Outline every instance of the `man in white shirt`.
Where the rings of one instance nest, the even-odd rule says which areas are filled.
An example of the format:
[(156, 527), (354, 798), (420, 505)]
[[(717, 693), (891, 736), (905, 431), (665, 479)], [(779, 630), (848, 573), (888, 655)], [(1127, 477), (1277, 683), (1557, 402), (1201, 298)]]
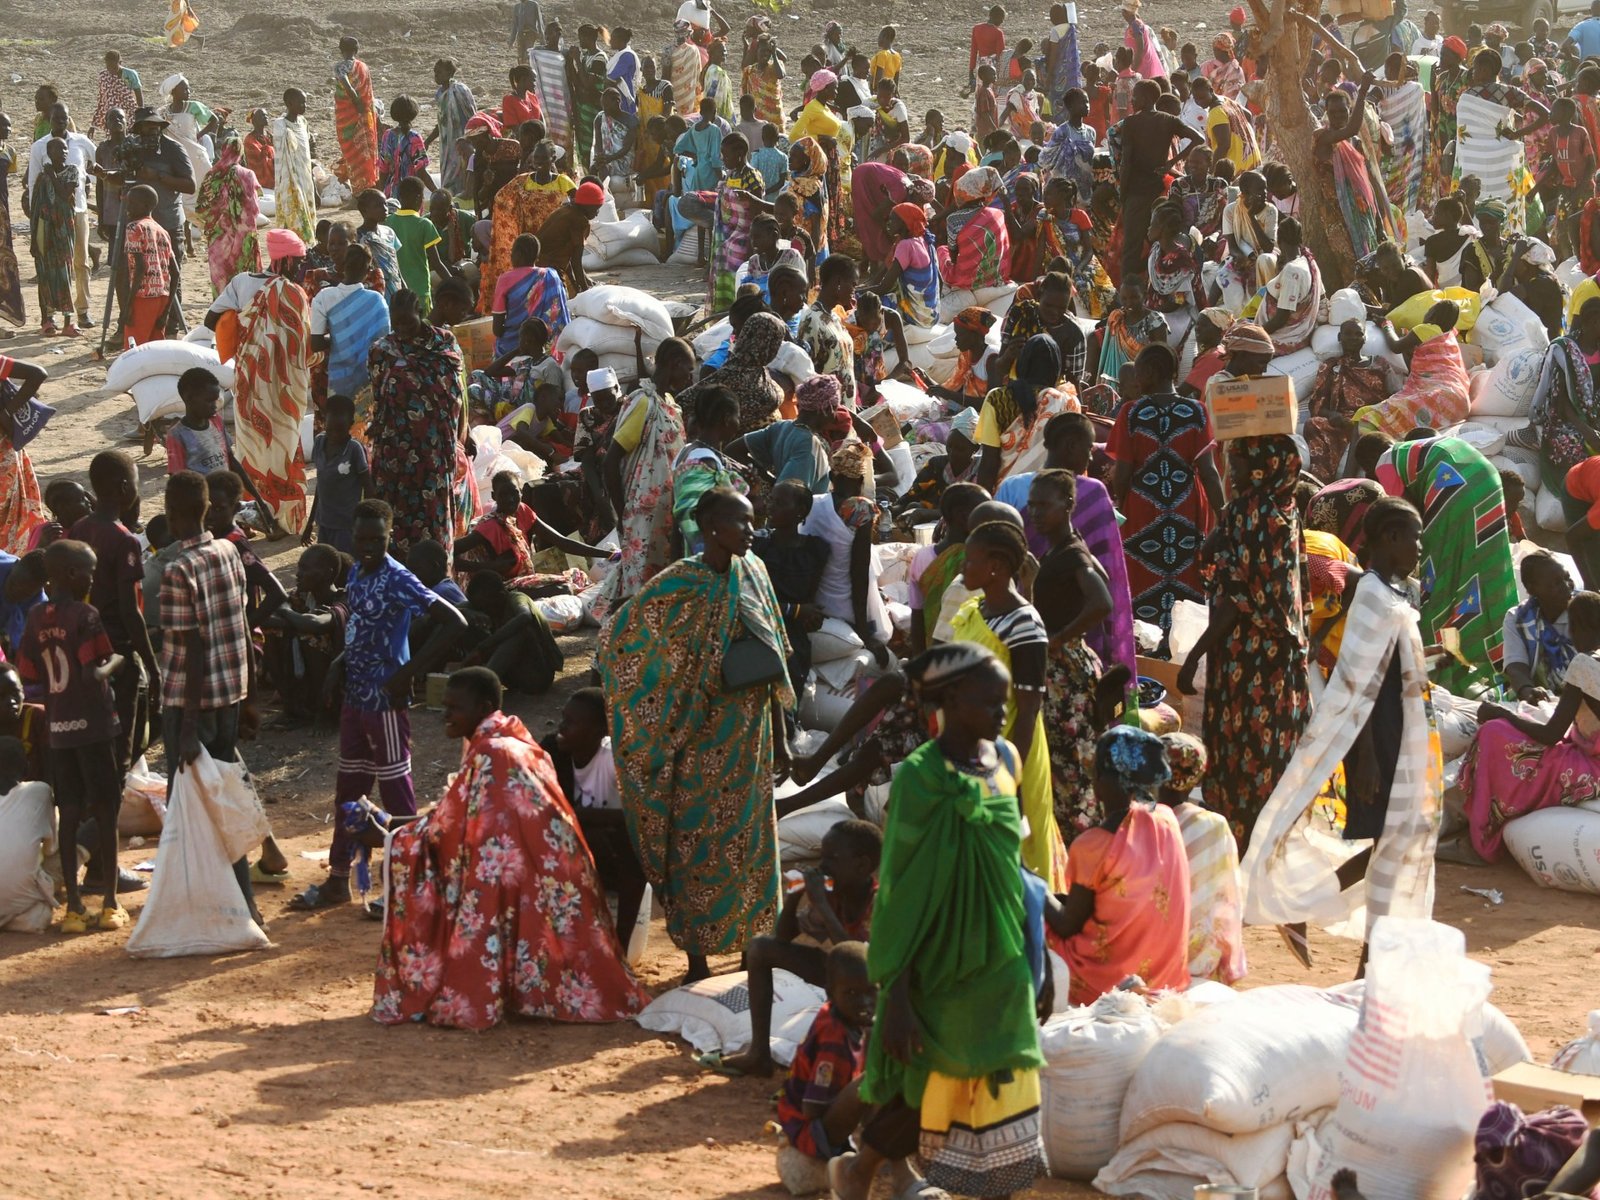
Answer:
[(79, 328), (90, 328), (94, 323), (90, 317), (88, 284), (89, 274), (90, 223), (87, 182), (96, 159), (96, 145), (89, 137), (71, 130), (70, 111), (65, 103), (57, 103), (50, 110), (51, 132), (34, 143), (30, 149), (23, 196), (23, 212), (31, 216), (31, 200), (35, 181), (48, 162), (47, 145), (55, 137), (66, 143), (66, 163), (79, 169), (79, 180), (74, 199), (74, 240), (73, 269), (75, 284), (75, 301)]

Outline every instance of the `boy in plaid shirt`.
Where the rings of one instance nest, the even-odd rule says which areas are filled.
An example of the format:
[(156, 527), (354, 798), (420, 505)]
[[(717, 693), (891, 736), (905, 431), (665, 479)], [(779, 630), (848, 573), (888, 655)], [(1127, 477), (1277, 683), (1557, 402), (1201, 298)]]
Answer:
[[(168, 477), (164, 507), (177, 551), (163, 571), (160, 597), (162, 712), (163, 739), (169, 783), (198, 757), (202, 747), (218, 761), (235, 762), (241, 708), (250, 694), (254, 667), (246, 615), (247, 589), (244, 565), (236, 548), (225, 539), (216, 539), (205, 527), (209, 491), (204, 477), (186, 469)], [(263, 923), (254, 902), (247, 855), (232, 865), (253, 919)]]

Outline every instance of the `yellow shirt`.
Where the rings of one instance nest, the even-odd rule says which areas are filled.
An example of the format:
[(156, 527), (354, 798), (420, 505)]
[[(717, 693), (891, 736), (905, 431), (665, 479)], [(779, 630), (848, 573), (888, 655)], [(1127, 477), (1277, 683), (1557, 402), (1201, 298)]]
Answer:
[(788, 135), (791, 145), (805, 137), (821, 138), (825, 136), (837, 139), (844, 123), (818, 100), (814, 99), (805, 105), (800, 115), (790, 128)]
[[(1219, 103), (1208, 111), (1205, 128), (1208, 143), (1215, 155), (1219, 139), (1216, 135), (1217, 128), (1229, 129), (1229, 119), (1226, 111)], [(1241, 137), (1231, 136), (1228, 152), (1224, 157), (1233, 163), (1237, 172), (1254, 168), (1259, 165), (1259, 156), (1253, 161), (1247, 159), (1247, 144)]]
[(872, 74), (893, 80), (897, 80), (902, 68), (902, 57), (900, 53), (894, 50), (881, 49), (870, 59), (870, 70)]
[(1574, 288), (1567, 308), (1566, 317), (1568, 328), (1572, 327), (1578, 313), (1586, 301), (1593, 298), (1600, 297), (1600, 284), (1593, 278), (1586, 278)]
[(635, 392), (627, 410), (622, 413), (613, 429), (612, 440), (626, 453), (630, 453), (638, 447), (643, 435), (645, 420), (650, 408), (652, 397), (648, 391), (641, 389)]

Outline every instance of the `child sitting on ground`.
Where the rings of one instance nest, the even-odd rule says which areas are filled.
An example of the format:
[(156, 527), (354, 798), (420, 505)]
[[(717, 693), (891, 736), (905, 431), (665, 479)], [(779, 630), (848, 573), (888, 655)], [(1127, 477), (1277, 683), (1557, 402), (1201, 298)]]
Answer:
[(827, 981), (828, 948), (853, 940), (866, 942), (877, 886), (876, 875), (882, 851), (882, 830), (865, 820), (851, 819), (836, 823), (823, 838), (819, 864), (795, 877), (786, 873), (787, 894), (773, 935), (754, 937), (745, 950), (745, 964), (749, 974), (752, 1038), (749, 1051), (726, 1059), (712, 1053), (701, 1058), (701, 1066), (730, 1075), (770, 1076), (774, 1070), (770, 1041), (774, 969), (784, 969), (819, 987)]
[[(49, 766), (59, 818), (59, 846), (76, 848), (79, 823), (92, 817), (98, 828), (97, 858), (112, 869), (102, 871), (103, 901), (95, 928), (110, 930), (126, 928), (129, 917), (117, 902), (117, 816), (122, 790), (122, 776), (117, 760), (118, 715), (109, 682), (124, 666), (124, 658), (115, 652), (97, 611), (87, 601), (96, 566), (95, 554), (86, 542), (63, 539), (47, 549), (48, 600), (31, 611), (22, 640), (19, 668), (27, 681), (47, 684), (44, 701), (48, 722)], [(62, 933), (81, 934), (89, 930), (89, 916), (79, 888), (77, 863), (65, 868), (66, 912), (59, 927)]]
[(573, 458), (575, 437), (578, 425), (578, 413), (566, 411), (560, 386), (544, 380), (533, 381), (530, 376), (527, 382), (534, 382), (533, 400), (511, 412), (500, 424), (505, 439), (533, 453), (552, 468)]
[(366, 448), (352, 436), (355, 404), (350, 396), (335, 394), (329, 396), (324, 406), (324, 429), (313, 441), (312, 462), (317, 474), (316, 488), (301, 540), (302, 547), (310, 544), (314, 533), (317, 541), (345, 554), (353, 553), (352, 531), (355, 509), (372, 485)]
[(1208, 759), (1203, 741), (1191, 734), (1176, 732), (1161, 735), (1172, 776), (1161, 788), (1159, 797), (1178, 820), (1190, 873), (1189, 973), (1192, 981), (1214, 980), (1231, 986), (1246, 974), (1246, 961), (1242, 925), (1242, 894), (1237, 845), (1226, 818), (1190, 798), (1204, 778)]
[(599, 687), (583, 687), (567, 701), (557, 730), (540, 743), (550, 756), (563, 791), (574, 812), (592, 856), (603, 889), (616, 893), (617, 937), (626, 949), (642, 904), (646, 881), (628, 833), (615, 767), (604, 693)]
[(547, 692), (564, 665), (564, 658), (545, 619), (531, 598), (522, 592), (509, 589), (503, 577), (493, 569), (475, 571), (467, 585), (468, 608), (462, 612), (471, 627), (467, 644), (478, 638), (475, 648), (462, 660), (465, 666), (488, 666), (498, 676), (507, 691), (516, 690), (533, 696)]
[(220, 385), (211, 371), (203, 367), (187, 369), (180, 377), (176, 388), (184, 406), (184, 416), (168, 429), (165, 439), (168, 474), (187, 469), (205, 475), (216, 470), (233, 469), (233, 460), (219, 410)]
[(827, 1189), (826, 1162), (848, 1151), (848, 1140), (869, 1108), (859, 1097), (859, 1081), (865, 1066), (866, 1044), (875, 1009), (877, 988), (869, 978), (866, 943), (852, 940), (838, 943), (825, 955), (824, 966), (829, 999), (818, 1012), (808, 1034), (797, 1051), (778, 1100), (778, 1121), (785, 1140), (778, 1153), (779, 1175), (794, 1196)]
[(536, 540), (543, 546), (554, 546), (567, 553), (591, 559), (609, 557), (609, 552), (567, 537), (542, 522), (532, 508), (523, 501), (516, 475), (509, 471), (500, 471), (493, 477), (490, 488), (495, 508), (478, 521), (471, 531), (454, 542), (454, 554), (459, 565), (470, 569), (491, 570), (507, 580), (516, 581), (532, 574), (532, 544)]
[(266, 671), (284, 704), (283, 724), (291, 729), (337, 713), (340, 701), (338, 690), (325, 697), (323, 685), (333, 660), (342, 652), (348, 611), (342, 586), (353, 562), (330, 545), (321, 543), (306, 548), (297, 565), (297, 586), (289, 594), (288, 600), (262, 621), (265, 634), (264, 660)]
[(530, 316), (522, 322), (508, 350), (500, 354), (487, 366), (470, 374), (468, 393), (475, 423), (503, 422), (519, 408), (531, 402), (535, 390), (542, 384), (554, 385), (558, 390), (558, 398), (563, 399), (564, 379), (560, 365), (548, 351), (550, 336), (548, 326), (539, 318)]

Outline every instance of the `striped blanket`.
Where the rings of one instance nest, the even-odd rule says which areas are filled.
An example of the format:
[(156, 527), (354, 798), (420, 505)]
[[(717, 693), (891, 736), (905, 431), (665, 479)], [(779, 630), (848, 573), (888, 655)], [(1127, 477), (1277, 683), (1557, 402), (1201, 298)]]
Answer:
[[(1440, 743), (1432, 711), (1418, 615), (1391, 587), (1371, 573), (1360, 580), (1346, 623), (1338, 660), (1294, 757), (1257, 820), (1244, 863), (1246, 924), (1315, 923), (1336, 935), (1364, 939), (1379, 915), (1431, 918), (1434, 898), (1434, 850), (1438, 835), (1442, 789)], [(1367, 844), (1344, 841), (1314, 804), (1366, 723), (1393, 654), (1400, 655), (1404, 728), (1382, 834), (1373, 845), (1365, 881), (1342, 890), (1334, 871)]]
[(529, 61), (536, 75), (536, 87), (549, 139), (557, 144), (570, 150), (572, 127), (568, 94), (565, 58), (560, 51), (541, 48), (528, 50)]
[(372, 343), (390, 331), (388, 307), (380, 293), (364, 288), (339, 300), (328, 315), (328, 332), (330, 343), (327, 360), (329, 395), (341, 394), (354, 399), (369, 383), (369, 353)]
[(1503, 199), (1511, 211), (1505, 227), (1507, 232), (1522, 232), (1525, 227), (1525, 198), (1532, 188), (1532, 177), (1526, 168), (1523, 141), (1500, 138), (1495, 130), (1504, 122), (1516, 123), (1520, 118), (1512, 109), (1465, 92), (1459, 99), (1457, 110), (1456, 178), (1475, 174), (1482, 182), (1482, 197)]
[(1385, 186), (1389, 200), (1405, 215), (1419, 210), (1426, 153), (1429, 140), (1425, 94), (1420, 84), (1411, 82), (1384, 92), (1380, 106), (1382, 120), (1389, 125), (1392, 133), (1392, 146), (1384, 162)]

